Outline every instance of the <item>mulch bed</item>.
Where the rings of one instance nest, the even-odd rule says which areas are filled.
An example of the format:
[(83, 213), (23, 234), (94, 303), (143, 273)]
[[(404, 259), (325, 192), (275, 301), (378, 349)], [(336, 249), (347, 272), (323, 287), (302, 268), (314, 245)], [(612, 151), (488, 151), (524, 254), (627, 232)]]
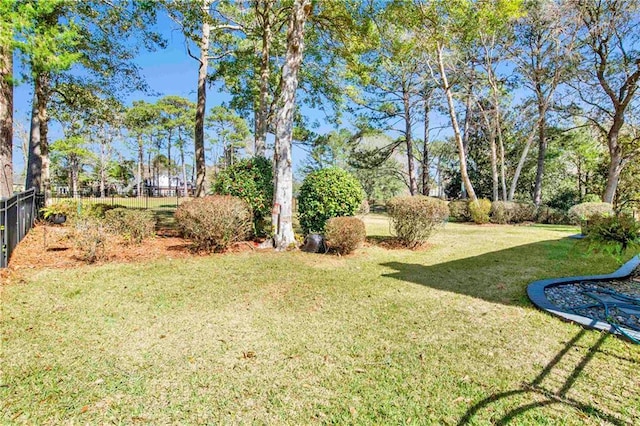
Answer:
[[(87, 261), (83, 259), (82, 252), (77, 249), (73, 237), (72, 231), (70, 227), (45, 224), (37, 224), (14, 250), (8, 268), (0, 270), (0, 279), (4, 282), (12, 281), (21, 271), (54, 268), (68, 269), (88, 265)], [(160, 259), (170, 259), (194, 257), (207, 255), (207, 253), (197, 253), (193, 251), (190, 242), (178, 236), (176, 232), (171, 230), (160, 230), (154, 238), (147, 239), (140, 244), (128, 244), (121, 238), (114, 236), (109, 237), (104, 246), (104, 255), (93, 264), (142, 262)], [(251, 242), (241, 242), (232, 246), (227, 252), (240, 252), (254, 250), (258, 244)]]

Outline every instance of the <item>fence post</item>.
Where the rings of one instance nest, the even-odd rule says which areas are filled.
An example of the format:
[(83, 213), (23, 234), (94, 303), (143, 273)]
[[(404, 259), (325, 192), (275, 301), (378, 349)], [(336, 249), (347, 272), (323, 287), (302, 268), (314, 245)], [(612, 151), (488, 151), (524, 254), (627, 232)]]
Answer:
[(2, 220), (0, 224), (0, 268), (6, 267), (8, 262), (6, 258), (7, 254), (7, 228), (6, 224), (8, 219), (7, 214), (7, 199), (3, 200), (0, 200), (0, 211), (2, 214)]

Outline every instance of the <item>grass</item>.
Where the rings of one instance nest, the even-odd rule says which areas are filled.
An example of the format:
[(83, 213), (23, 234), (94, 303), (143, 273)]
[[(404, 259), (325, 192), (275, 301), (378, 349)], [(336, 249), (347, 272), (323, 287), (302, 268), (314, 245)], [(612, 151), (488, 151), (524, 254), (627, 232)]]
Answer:
[[(149, 263), (34, 271), (26, 275), (23, 284), (2, 287), (2, 380), (0, 387), (3, 422), (9, 424), (112, 423), (184, 424), (237, 423), (302, 424), (317, 423), (348, 424), (636, 424), (640, 421), (640, 394), (636, 391), (640, 373), (640, 348), (617, 338), (568, 324), (533, 308), (526, 298), (525, 287), (531, 280), (567, 275), (612, 272), (617, 266), (612, 259), (585, 254), (575, 241), (565, 238), (577, 230), (569, 228), (448, 224), (431, 238), (432, 245), (423, 251), (387, 250), (372, 245), (347, 258), (300, 253), (250, 252)], [(389, 235), (385, 217), (372, 215), (365, 218), (370, 236)]]

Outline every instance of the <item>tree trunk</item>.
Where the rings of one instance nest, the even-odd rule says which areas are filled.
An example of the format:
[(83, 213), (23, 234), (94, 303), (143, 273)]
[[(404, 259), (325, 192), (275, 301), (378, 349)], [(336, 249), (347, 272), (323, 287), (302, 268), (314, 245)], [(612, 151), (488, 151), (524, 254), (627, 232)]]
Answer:
[(0, 199), (12, 197), (13, 192), (13, 80), (13, 52), (5, 46), (0, 46), (0, 166)]
[(445, 93), (447, 101), (449, 114), (453, 129), (459, 157), (460, 165), (461, 178), (468, 197), (474, 202), (477, 202), (477, 197), (468, 175), (467, 166), (466, 153), (457, 119), (453, 97), (444, 66), (444, 59), (442, 55), (442, 47), (438, 45), (437, 52), (437, 57), (442, 83), (442, 87)]
[(262, 2), (257, 2), (262, 4), (263, 31), (262, 36), (261, 62), (260, 65), (260, 83), (258, 103), (255, 114), (255, 156), (265, 156), (266, 152), (266, 138), (268, 129), (269, 87), (270, 70), (271, 30), (271, 9), (273, 5), (273, 0), (265, 0)]
[(542, 199), (542, 187), (547, 147), (546, 132), (546, 110), (541, 104), (538, 109), (539, 110), (538, 131), (538, 154), (537, 167), (534, 190), (533, 199), (534, 204), (538, 207), (540, 206)]
[(623, 124), (616, 123), (615, 118), (611, 129), (607, 135), (607, 140), (610, 156), (610, 161), (607, 175), (607, 179), (605, 189), (602, 200), (604, 202), (613, 204), (620, 176), (623, 166), (621, 147), (619, 146), (618, 141), (619, 128), (621, 128)]
[(171, 194), (171, 187), (172, 187), (171, 183), (172, 177), (171, 156), (171, 143), (172, 131), (170, 130), (168, 131), (167, 144), (167, 166), (168, 182), (169, 194)]
[(507, 199), (509, 201), (513, 201), (518, 181), (529, 151), (532, 144), (535, 138), (536, 132), (532, 131), (529, 136), (526, 142), (518, 163), (514, 173)]
[(430, 143), (429, 134), (430, 120), (429, 116), (431, 108), (431, 101), (432, 91), (430, 90), (424, 95), (424, 138), (423, 149), (421, 182), (423, 195), (428, 196), (430, 192), (430, 174), (429, 165), (430, 161), (429, 154), (429, 141)]
[(497, 156), (495, 129), (490, 130), (490, 159), (492, 175), (492, 201), (499, 201), (499, 181), (498, 177)]
[(141, 197), (143, 193), (143, 173), (144, 149), (143, 143), (141, 135), (138, 135), (138, 154), (137, 177), (137, 197)]
[(184, 197), (188, 197), (188, 190), (187, 177), (185, 160), (183, 144), (181, 142), (180, 147), (180, 151), (182, 170), (182, 175), (183, 185)]
[(13, 58), (11, 49), (4, 46), (0, 46), (0, 166), (0, 199), (12, 197), (13, 191), (13, 164), (12, 160), (13, 138)]
[(412, 196), (417, 194), (418, 192), (417, 184), (415, 176), (415, 169), (413, 149), (412, 130), (412, 125), (411, 121), (409, 95), (408, 91), (403, 89), (403, 103), (404, 109), (405, 131), (405, 138), (407, 153), (408, 183), (410, 193)]
[(282, 71), (281, 83), (282, 87), (278, 101), (278, 110), (276, 118), (275, 162), (274, 218), (274, 242), (277, 250), (284, 250), (295, 242), (292, 221), (293, 210), (292, 195), (293, 180), (291, 155), (296, 91), (298, 84), (298, 72), (302, 63), (304, 44), (304, 27), (306, 20), (312, 9), (311, 0), (295, 0), (293, 5), (287, 33), (287, 49)]
[[(463, 138), (462, 142), (464, 150), (465, 156), (468, 152), (472, 113), (471, 108), (472, 106), (473, 76), (470, 82), (466, 98), (465, 111), (465, 118), (463, 126)], [(462, 182), (461, 193), (461, 199), (467, 199), (467, 193), (465, 187), (464, 182)]]
[(25, 183), (25, 189), (35, 188), (37, 192), (42, 193), (42, 162), (40, 136), (40, 117), (38, 113), (38, 98), (37, 91), (34, 91), (32, 107), (29, 142), (29, 148), (27, 168)]
[[(200, 45), (200, 60), (198, 76), (197, 101), (195, 124), (195, 136), (194, 140), (196, 179), (195, 197), (201, 197), (205, 195), (205, 186), (206, 170), (204, 140), (204, 125), (206, 109), (206, 81), (208, 66), (208, 58), (211, 28), (209, 22), (205, 19), (202, 25), (202, 33)], [(208, 14), (211, 0), (203, 0), (203, 13)]]
[(70, 163), (72, 183), (72, 194), (74, 198), (78, 198), (79, 178), (79, 162), (76, 156), (72, 154), (70, 157)]

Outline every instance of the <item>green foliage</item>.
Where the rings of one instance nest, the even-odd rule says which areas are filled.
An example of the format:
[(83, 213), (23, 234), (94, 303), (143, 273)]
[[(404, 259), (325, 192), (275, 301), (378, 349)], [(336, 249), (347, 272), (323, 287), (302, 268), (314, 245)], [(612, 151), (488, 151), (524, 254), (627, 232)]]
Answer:
[(195, 249), (216, 252), (223, 251), (229, 247), (232, 243), (244, 240), (250, 236), (252, 228), (252, 215), (249, 206), (239, 197), (217, 195), (194, 199), (180, 205), (175, 214), (176, 224), (184, 236), (192, 240)]
[(67, 217), (67, 221), (78, 216), (78, 202), (71, 200), (65, 200), (60, 202), (52, 203), (51, 205), (44, 207), (40, 210), (42, 215), (44, 219), (49, 219), (53, 216), (58, 215), (63, 215)]
[(468, 204), (469, 213), (471, 218), (474, 223), (479, 224), (484, 224), (490, 222), (491, 201), (487, 199), (479, 199), (475, 202), (471, 201)]
[(363, 221), (354, 217), (335, 217), (328, 220), (325, 227), (325, 238), (329, 249), (333, 250), (342, 255), (350, 253), (362, 245), (366, 237), (366, 229)]
[(337, 168), (329, 168), (313, 172), (306, 176), (300, 189), (298, 200), (298, 208), (300, 223), (305, 233), (322, 233), (327, 220), (333, 217), (346, 216), (351, 216), (355, 214), (360, 206), (363, 198), (363, 191), (361, 185), (355, 177), (344, 170)]
[(587, 240), (592, 248), (597, 248), (605, 252), (618, 257), (628, 249), (634, 249), (640, 247), (640, 224), (630, 215), (620, 214), (622, 215), (604, 216), (597, 216), (590, 220), (589, 229)]
[(513, 222), (518, 207), (516, 203), (513, 202), (495, 201), (491, 203), (490, 216), (491, 223), (505, 224)]
[(97, 261), (102, 260), (106, 257), (105, 244), (108, 238), (108, 231), (104, 222), (95, 218), (87, 217), (89, 218), (80, 218), (75, 221), (73, 227), (72, 239), (81, 259), (89, 263), (93, 263)]
[(537, 209), (534, 203), (526, 203), (518, 202), (516, 204), (516, 208), (513, 214), (512, 220), (514, 223), (531, 222), (536, 222)]
[(387, 211), (389, 215), (391, 226), (399, 242), (408, 247), (416, 247), (425, 243), (434, 230), (436, 226), (443, 224), (449, 216), (449, 209), (445, 201), (435, 198), (423, 196), (412, 196), (394, 197), (387, 202)]
[(83, 217), (92, 217), (98, 219), (104, 219), (107, 211), (115, 209), (124, 209), (125, 207), (121, 205), (114, 204), (98, 203), (91, 203), (83, 205), (81, 212)]
[(273, 166), (271, 161), (263, 157), (253, 157), (255, 158), (245, 159), (231, 166), (224, 169), (217, 175), (213, 185), (213, 190), (216, 194), (237, 196), (242, 199), (252, 208), (255, 232), (259, 233), (259, 224), (265, 218), (269, 217), (273, 198)]
[(536, 222), (544, 224), (564, 224), (569, 223), (567, 215), (561, 210), (557, 209), (547, 206), (540, 206), (537, 211)]
[(582, 202), (585, 203), (599, 203), (602, 201), (601, 197), (595, 194), (587, 194), (582, 198)]
[(149, 210), (128, 209), (121, 207), (107, 209), (104, 213), (104, 217), (105, 223), (109, 229), (119, 234), (124, 237), (126, 241), (140, 244), (144, 239), (149, 238), (155, 235), (155, 229), (156, 221), (153, 213)]
[(575, 205), (568, 210), (568, 216), (571, 223), (577, 225), (584, 221), (590, 220), (595, 217), (602, 216), (612, 216), (614, 213), (613, 207), (610, 203), (596, 202), (589, 202)]
[(456, 222), (467, 222), (471, 219), (468, 207), (468, 202), (463, 200), (456, 200), (449, 202), (448, 206), (450, 211), (449, 220)]

